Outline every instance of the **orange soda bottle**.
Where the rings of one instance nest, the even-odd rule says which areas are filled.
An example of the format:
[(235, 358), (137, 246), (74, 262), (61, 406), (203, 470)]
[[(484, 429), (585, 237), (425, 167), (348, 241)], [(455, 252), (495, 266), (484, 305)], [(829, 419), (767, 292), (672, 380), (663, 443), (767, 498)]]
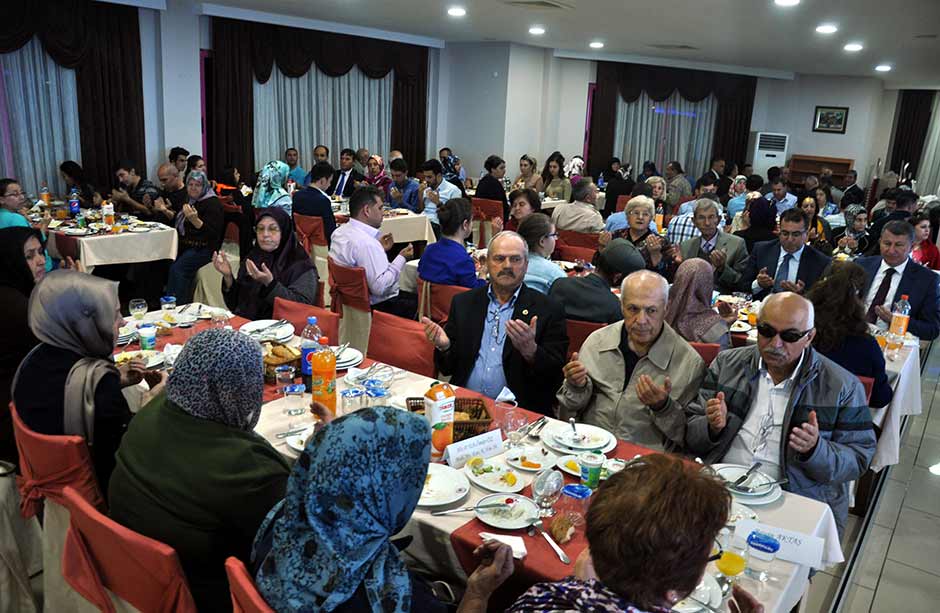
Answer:
[(321, 336), (319, 340), (321, 348), (310, 356), (311, 372), (311, 393), (313, 402), (319, 402), (328, 408), (335, 417), (336, 413), (336, 356), (330, 348), (328, 337)]

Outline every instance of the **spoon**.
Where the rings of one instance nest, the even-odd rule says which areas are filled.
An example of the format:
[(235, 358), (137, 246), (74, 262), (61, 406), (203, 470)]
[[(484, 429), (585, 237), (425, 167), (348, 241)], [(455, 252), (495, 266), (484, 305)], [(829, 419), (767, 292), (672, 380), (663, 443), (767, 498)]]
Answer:
[(576, 426), (576, 421), (574, 417), (568, 418), (573, 432), (573, 441), (581, 441), (584, 437), (584, 435), (578, 433)]

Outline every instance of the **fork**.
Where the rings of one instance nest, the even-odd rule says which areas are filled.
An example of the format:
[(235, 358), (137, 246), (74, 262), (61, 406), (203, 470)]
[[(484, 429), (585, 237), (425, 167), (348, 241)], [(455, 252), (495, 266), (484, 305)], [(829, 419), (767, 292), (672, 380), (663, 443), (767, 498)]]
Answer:
[(282, 319), (275, 323), (258, 330), (252, 331), (248, 334), (253, 337), (263, 337), (268, 333), (288, 323), (289, 323), (286, 319)]

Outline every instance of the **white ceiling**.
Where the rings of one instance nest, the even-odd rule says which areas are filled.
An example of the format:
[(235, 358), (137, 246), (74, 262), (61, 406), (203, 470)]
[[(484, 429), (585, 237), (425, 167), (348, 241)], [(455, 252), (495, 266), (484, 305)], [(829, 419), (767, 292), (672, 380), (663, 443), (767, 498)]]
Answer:
[[(940, 0), (803, 0), (794, 8), (780, 8), (771, 0), (548, 0), (571, 6), (571, 10), (518, 7), (501, 0), (213, 0), (214, 4), (342, 23), (437, 38), (448, 42), (505, 41), (589, 53), (588, 43), (595, 38), (605, 42), (604, 53), (643, 55), (804, 73), (879, 77), (891, 87), (940, 87)], [(836, 23), (840, 30), (832, 35), (817, 34), (814, 27), (824, 22)], [(447, 16), (447, 7), (463, 6), (468, 12), (462, 19)], [(846, 53), (841, 47), (852, 40), (864, 44), (862, 52)], [(530, 36), (528, 28), (537, 23), (548, 30), (544, 36)], [(652, 45), (692, 45), (694, 50), (663, 50)], [(873, 66), (885, 62), (895, 67), (890, 73), (876, 73)], [(937, 38), (914, 38), (918, 35), (937, 35)]]

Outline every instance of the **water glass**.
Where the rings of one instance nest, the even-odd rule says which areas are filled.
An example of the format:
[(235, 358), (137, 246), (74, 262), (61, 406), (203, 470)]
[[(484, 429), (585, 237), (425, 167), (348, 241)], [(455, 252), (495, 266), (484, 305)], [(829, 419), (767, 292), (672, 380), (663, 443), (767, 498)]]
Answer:
[(160, 299), (161, 309), (165, 312), (174, 312), (177, 305), (176, 296), (165, 296)]
[(540, 510), (539, 517), (551, 517), (554, 513), (553, 506), (560, 496), (564, 485), (564, 479), (562, 473), (556, 470), (542, 470), (535, 478), (532, 484), (532, 490), (533, 498)]
[(364, 390), (359, 388), (349, 388), (340, 391), (341, 405), (342, 415), (346, 415), (359, 410), (362, 406), (364, 398)]
[(578, 484), (569, 484), (563, 486), (560, 499), (558, 503), (558, 512), (559, 516), (568, 518), (572, 525), (579, 526), (584, 524), (592, 492), (592, 490), (586, 486)]
[(293, 429), (296, 424), (296, 417), (302, 416), (308, 412), (304, 398), (304, 394), (306, 387), (304, 384), (290, 384), (283, 388), (285, 407), (284, 414), (288, 416), (288, 429)]
[(289, 365), (282, 365), (275, 368), (276, 385), (278, 389), (282, 394), (286, 395), (288, 386), (293, 385), (295, 377), (295, 369)]
[(503, 416), (500, 423), (504, 437), (508, 440), (510, 449), (518, 447), (521, 443), (524, 437), (524, 433), (519, 431), (529, 422), (526, 415), (520, 411), (513, 405), (508, 405), (503, 412)]
[(148, 311), (148, 305), (146, 299), (132, 299), (129, 303), (129, 311), (132, 317), (136, 320), (142, 320), (145, 315)]
[(748, 551), (748, 563), (746, 572), (749, 577), (763, 583), (772, 579), (771, 571), (773, 563), (780, 546), (779, 541), (772, 535), (754, 530), (747, 537)]
[(229, 318), (227, 313), (223, 310), (212, 310), (211, 317), (212, 327), (221, 329), (226, 326)]

